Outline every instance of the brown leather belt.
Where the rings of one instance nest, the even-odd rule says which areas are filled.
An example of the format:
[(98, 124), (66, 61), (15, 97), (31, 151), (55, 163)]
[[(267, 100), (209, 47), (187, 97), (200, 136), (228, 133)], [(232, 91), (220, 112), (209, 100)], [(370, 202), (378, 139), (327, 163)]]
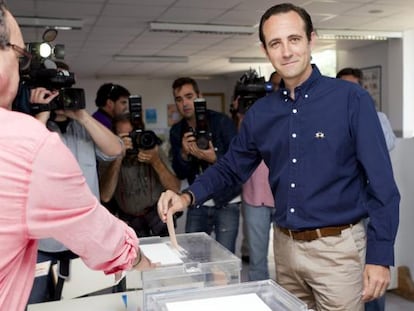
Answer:
[(278, 227), (279, 230), (290, 237), (295, 240), (308, 241), (312, 241), (322, 237), (335, 236), (340, 235), (343, 230), (350, 228), (352, 228), (353, 224), (350, 224), (346, 225), (331, 227), (324, 227), (316, 229), (299, 231), (295, 231), (288, 229), (280, 227)]

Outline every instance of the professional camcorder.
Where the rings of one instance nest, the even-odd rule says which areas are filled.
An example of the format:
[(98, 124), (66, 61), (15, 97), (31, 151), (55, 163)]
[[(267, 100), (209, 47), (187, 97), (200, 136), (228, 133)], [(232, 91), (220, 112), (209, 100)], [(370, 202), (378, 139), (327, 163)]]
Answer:
[(273, 91), (273, 87), (271, 83), (266, 81), (264, 77), (259, 77), (255, 70), (250, 69), (249, 71), (243, 74), (241, 78), (237, 81), (234, 89), (234, 93), (233, 97), (234, 99), (238, 98), (238, 107), (237, 112), (244, 114), (254, 103), (258, 99)]
[(196, 139), (196, 143), (199, 148), (205, 150), (209, 148), (209, 142), (211, 141), (212, 135), (209, 129), (208, 124), (207, 111), (206, 100), (203, 98), (196, 98), (194, 101), (195, 116), (196, 122), (196, 128), (194, 129), (190, 127), (189, 129), (193, 134)]
[(141, 96), (137, 95), (130, 95), (129, 98), (129, 103), (130, 121), (133, 127), (133, 129), (129, 134), (133, 144), (133, 149), (128, 152), (131, 153), (138, 153), (139, 149), (149, 150), (162, 143), (161, 139), (152, 131), (149, 130), (145, 130), (142, 113), (142, 100)]
[[(26, 44), (27, 50), (32, 56), (30, 66), (20, 72), (20, 84), (18, 94), (13, 104), (13, 109), (35, 115), (42, 111), (63, 109), (66, 110), (77, 110), (85, 108), (85, 94), (83, 89), (71, 87), (75, 82), (74, 73), (68, 71), (63, 68), (59, 68), (56, 62), (51, 59), (62, 60), (64, 57), (64, 45), (57, 45), (53, 46), (49, 43), (56, 38), (58, 32), (54, 29), (47, 29), (43, 35), (43, 42), (31, 42)], [(49, 90), (58, 90), (60, 94), (47, 105), (43, 104), (29, 103), (30, 94), (30, 90), (38, 87), (43, 87)]]

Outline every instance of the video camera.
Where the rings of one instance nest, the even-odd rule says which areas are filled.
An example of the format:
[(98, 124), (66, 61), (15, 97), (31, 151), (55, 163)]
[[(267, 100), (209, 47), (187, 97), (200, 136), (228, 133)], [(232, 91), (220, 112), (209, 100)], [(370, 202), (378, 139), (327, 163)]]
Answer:
[[(42, 36), (44, 42), (32, 42), (26, 44), (28, 52), (32, 55), (30, 66), (26, 69), (20, 72), (20, 84), (18, 94), (13, 104), (13, 109), (34, 115), (43, 111), (64, 109), (62, 110), (77, 110), (85, 108), (85, 93), (83, 89), (71, 87), (75, 82), (74, 73), (68, 71), (58, 67), (56, 63), (52, 59), (60, 60), (64, 58), (64, 45), (57, 45), (53, 46), (49, 43), (56, 38), (58, 32), (54, 29), (47, 29)], [(30, 90), (39, 87), (43, 87), (49, 90), (55, 90), (59, 91), (59, 95), (50, 102), (49, 105), (32, 103), (31, 105), (28, 99), (30, 98)]]
[(209, 143), (212, 139), (212, 135), (209, 129), (208, 124), (206, 100), (203, 98), (196, 98), (194, 101), (195, 116), (196, 122), (196, 128), (189, 127), (188, 131), (192, 132), (196, 139), (196, 143), (199, 148), (205, 150), (209, 148)]
[(132, 153), (138, 154), (139, 149), (149, 150), (162, 143), (161, 139), (152, 131), (148, 130), (145, 130), (142, 113), (142, 100), (141, 96), (137, 95), (131, 95), (128, 100), (130, 116), (130, 121), (133, 127), (133, 129), (129, 134), (133, 144), (133, 149), (127, 152)]
[(271, 83), (266, 81), (264, 77), (259, 77), (256, 71), (251, 68), (249, 71), (243, 74), (241, 78), (237, 81), (234, 89), (234, 93), (233, 97), (235, 100), (238, 96), (238, 107), (237, 112), (244, 114), (258, 99), (273, 91), (273, 87)]

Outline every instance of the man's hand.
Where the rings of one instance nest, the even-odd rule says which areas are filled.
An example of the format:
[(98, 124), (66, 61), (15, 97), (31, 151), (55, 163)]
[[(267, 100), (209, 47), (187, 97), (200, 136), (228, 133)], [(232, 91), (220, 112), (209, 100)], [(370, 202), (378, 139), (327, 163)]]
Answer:
[(362, 294), (362, 301), (367, 302), (376, 299), (385, 294), (385, 293), (390, 282), (390, 271), (389, 267), (383, 266), (378, 265), (366, 264), (363, 276), (364, 286)]
[[(41, 87), (39, 87), (30, 90), (30, 103), (33, 104), (49, 104), (55, 97), (59, 95), (59, 91), (50, 91), (45, 88)], [(35, 117), (43, 123), (46, 124), (46, 123), (50, 116), (50, 111), (45, 111), (38, 113)]]
[(81, 123), (87, 119), (89, 115), (89, 113), (84, 109), (71, 110), (67, 109), (68, 110), (64, 109), (66, 110), (61, 110), (61, 114), (62, 113), (67, 117), (80, 122)]
[(123, 143), (123, 148), (122, 157), (124, 157), (126, 153), (126, 150), (130, 150), (133, 149), (133, 144), (131, 139), (129, 135), (129, 133), (119, 133), (118, 136), (122, 139)]
[(183, 211), (190, 205), (191, 201), (189, 194), (182, 194), (180, 195), (170, 190), (166, 190), (168, 191), (163, 192), (160, 197), (158, 201), (158, 213), (161, 220), (165, 223), (167, 220), (167, 212), (171, 209), (172, 214), (173, 214), (179, 211)]
[(182, 156), (184, 160), (188, 160), (188, 156), (190, 155), (190, 147), (196, 143), (196, 141), (194, 135), (191, 131), (184, 133), (182, 140)]
[(190, 144), (189, 148), (190, 152), (191, 155), (201, 160), (203, 160), (211, 164), (215, 163), (217, 159), (216, 153), (213, 145), (211, 141), (209, 141), (209, 145), (208, 149), (200, 149), (194, 141), (194, 143)]
[(135, 270), (141, 271), (145, 271), (150, 270), (155, 268), (160, 264), (154, 263), (152, 263), (145, 255), (141, 250), (141, 255), (140, 262), (136, 265), (134, 267)]
[(159, 148), (157, 144), (154, 148), (146, 150), (142, 149), (139, 149), (139, 152), (137, 156), (139, 162), (143, 163), (147, 163), (151, 165), (152, 165), (158, 161), (160, 160), (159, 153)]

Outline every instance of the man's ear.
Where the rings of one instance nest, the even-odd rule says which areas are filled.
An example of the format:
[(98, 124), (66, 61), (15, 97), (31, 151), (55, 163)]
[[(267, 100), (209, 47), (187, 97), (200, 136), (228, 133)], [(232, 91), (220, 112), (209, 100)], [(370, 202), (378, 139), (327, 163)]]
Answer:
[(316, 43), (317, 39), (317, 37), (316, 32), (312, 31), (314, 32), (311, 32), (311, 36), (309, 44), (310, 44), (310, 45), (312, 51)]

